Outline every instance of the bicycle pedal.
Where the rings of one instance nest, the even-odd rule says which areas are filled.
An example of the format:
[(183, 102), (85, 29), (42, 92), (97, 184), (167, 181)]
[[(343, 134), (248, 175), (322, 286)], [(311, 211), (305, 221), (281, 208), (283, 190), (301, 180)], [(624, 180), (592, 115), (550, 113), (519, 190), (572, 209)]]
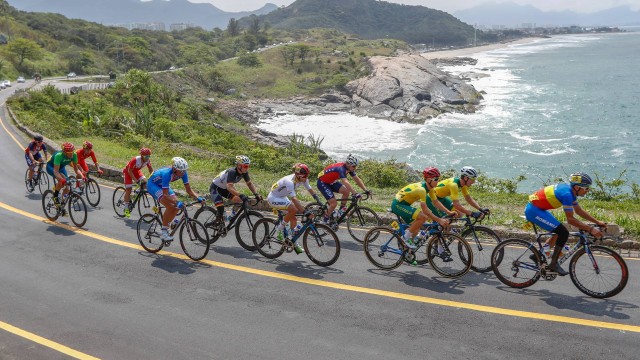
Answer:
[(169, 247), (171, 244), (173, 240), (165, 240), (167, 241), (163, 241), (163, 246), (165, 247)]

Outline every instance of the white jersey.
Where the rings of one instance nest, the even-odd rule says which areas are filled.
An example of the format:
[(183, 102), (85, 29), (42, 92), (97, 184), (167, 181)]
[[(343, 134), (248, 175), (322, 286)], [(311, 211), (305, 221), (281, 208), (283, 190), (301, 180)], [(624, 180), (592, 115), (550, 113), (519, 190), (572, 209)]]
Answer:
[(279, 180), (272, 185), (271, 191), (269, 195), (275, 197), (279, 198), (288, 197), (295, 197), (296, 195), (295, 189), (303, 185), (305, 189), (310, 190), (311, 188), (307, 178), (304, 182), (295, 182), (295, 174), (291, 174), (284, 177)]

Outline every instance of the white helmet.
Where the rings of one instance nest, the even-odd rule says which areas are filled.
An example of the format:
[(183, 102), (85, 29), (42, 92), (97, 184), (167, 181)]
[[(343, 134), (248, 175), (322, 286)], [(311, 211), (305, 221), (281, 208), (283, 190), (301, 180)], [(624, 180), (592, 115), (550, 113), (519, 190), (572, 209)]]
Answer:
[(188, 164), (186, 160), (180, 157), (174, 157), (172, 158), (173, 168), (180, 171), (186, 171), (188, 168)]
[(466, 176), (470, 178), (474, 179), (478, 177), (478, 172), (473, 168), (468, 166), (464, 166), (460, 171), (460, 175), (462, 176)]
[(349, 154), (346, 159), (345, 162), (347, 165), (357, 166), (359, 163), (359, 161), (356, 157), (351, 154)]
[(235, 163), (238, 164), (250, 164), (250, 160), (248, 156), (244, 155), (239, 155), (235, 157)]

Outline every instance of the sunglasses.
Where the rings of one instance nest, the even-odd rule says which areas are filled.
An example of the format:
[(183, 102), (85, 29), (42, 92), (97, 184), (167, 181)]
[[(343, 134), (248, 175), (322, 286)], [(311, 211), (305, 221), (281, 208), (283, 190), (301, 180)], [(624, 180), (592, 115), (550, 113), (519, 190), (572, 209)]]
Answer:
[(62, 152), (67, 155), (71, 155), (74, 154), (74, 151), (69, 151), (71, 152)]
[(248, 169), (250, 165), (248, 164), (242, 164), (241, 167), (245, 169)]
[(434, 177), (436, 178), (431, 178), (430, 180), (438, 182), (439, 181), (439, 177)]

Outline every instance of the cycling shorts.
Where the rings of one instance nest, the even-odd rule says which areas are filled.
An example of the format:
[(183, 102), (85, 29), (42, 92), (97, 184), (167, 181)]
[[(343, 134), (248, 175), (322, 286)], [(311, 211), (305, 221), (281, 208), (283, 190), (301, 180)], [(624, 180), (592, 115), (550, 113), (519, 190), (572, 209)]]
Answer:
[(125, 168), (125, 172), (124, 170), (123, 173), (125, 188), (131, 188), (133, 183), (145, 178), (142, 173), (141, 169), (133, 169), (132, 171), (134, 175), (135, 179), (132, 179), (129, 174), (128, 169)]
[(81, 169), (82, 169), (85, 174), (89, 171), (89, 168), (85, 160), (79, 158), (78, 160), (78, 164)]
[[(163, 190), (161, 186), (156, 184), (152, 182), (148, 182), (147, 185), (147, 190), (156, 200), (160, 201), (160, 200), (163, 195)], [(174, 191), (170, 188), (169, 187), (168, 192), (170, 196), (175, 196), (175, 195)]]
[(221, 188), (216, 185), (213, 183), (211, 183), (209, 190), (211, 197), (212, 202), (213, 202), (215, 207), (219, 207), (224, 205), (224, 198), (228, 199), (232, 197), (232, 195), (227, 189)]
[(539, 226), (539, 227), (548, 231), (552, 231), (562, 224), (547, 210), (543, 210), (535, 206), (529, 202), (525, 208), (525, 216), (527, 220)]
[(319, 179), (317, 181), (317, 186), (320, 192), (326, 200), (330, 200), (330, 199), (334, 198), (334, 193), (338, 193), (343, 185), (340, 181), (337, 181), (331, 184), (327, 184)]
[(399, 201), (395, 198), (392, 202), (391, 209), (393, 213), (401, 217), (407, 224), (411, 224), (417, 217), (420, 214), (421, 210), (417, 208), (412, 207), (411, 205), (404, 201)]
[[(47, 163), (46, 168), (46, 172), (55, 179), (56, 179), (54, 175), (54, 166), (53, 164)], [(68, 177), (68, 175), (66, 171), (66, 167), (63, 167), (59, 169), (59, 173), (62, 175), (66, 178)]]
[(280, 210), (286, 210), (292, 203), (292, 201), (287, 197), (280, 197), (274, 196), (270, 193), (267, 198), (267, 200), (269, 204), (273, 209)]
[[(30, 156), (28, 155), (30, 154), (25, 154), (25, 159), (28, 166), (29, 167), (34, 167), (36, 163), (33, 161), (32, 161)], [(33, 157), (36, 161), (41, 159), (42, 155), (41, 157), (40, 152), (33, 156)]]
[[(427, 206), (432, 212), (435, 216), (440, 217), (444, 217), (446, 214), (442, 211), (440, 209), (436, 208), (431, 199), (431, 198), (427, 197), (426, 202)], [(442, 202), (444, 200), (449, 200), (448, 205), (449, 203), (449, 206), (442, 204), (450, 210), (453, 208), (453, 204), (451, 200), (449, 198), (445, 197), (446, 198), (439, 198), (438, 200)]]

